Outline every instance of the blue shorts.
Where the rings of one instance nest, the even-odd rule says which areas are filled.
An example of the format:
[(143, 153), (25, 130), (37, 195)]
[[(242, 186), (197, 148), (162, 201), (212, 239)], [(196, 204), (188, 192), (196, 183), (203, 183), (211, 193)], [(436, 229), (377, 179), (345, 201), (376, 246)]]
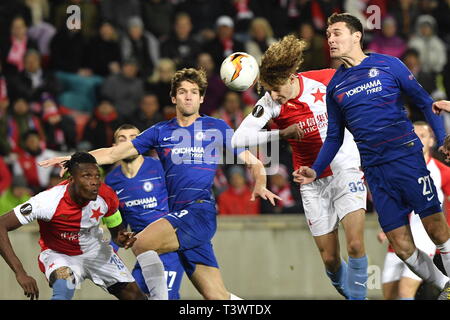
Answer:
[[(168, 294), (169, 300), (179, 300), (180, 298), (179, 292), (181, 285), (184, 270), (179, 258), (177, 252), (171, 252), (163, 254), (159, 256), (164, 265), (164, 269), (166, 273), (167, 280)], [(141, 267), (137, 261), (133, 270), (132, 269), (132, 274), (141, 290), (148, 295), (149, 291), (143, 277)]]
[(413, 211), (422, 218), (442, 211), (440, 202), (438, 198), (435, 186), (426, 165), (423, 154), (421, 151), (377, 166), (368, 167), (364, 169), (365, 177), (372, 195), (375, 208), (378, 214), (378, 220), (384, 232), (387, 232), (402, 226), (409, 224), (408, 214)]
[(177, 251), (181, 262), (187, 275), (191, 277), (195, 270), (196, 265), (200, 264), (212, 267), (218, 268), (218, 264), (212, 246), (211, 240), (217, 230), (216, 211), (215, 204), (208, 201), (202, 202), (195, 202), (186, 206), (183, 210), (170, 213), (163, 217), (175, 228), (180, 247)]

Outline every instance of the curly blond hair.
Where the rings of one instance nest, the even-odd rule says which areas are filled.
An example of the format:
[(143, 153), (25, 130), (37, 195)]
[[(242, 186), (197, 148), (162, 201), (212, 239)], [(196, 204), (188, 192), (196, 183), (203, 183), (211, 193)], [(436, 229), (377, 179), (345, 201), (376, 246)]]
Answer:
[(260, 74), (260, 81), (263, 85), (267, 85), (273, 88), (276, 88), (284, 84), (288, 79), (290, 75), (296, 73), (303, 61), (303, 52), (307, 44), (304, 40), (299, 39), (293, 35), (287, 35), (280, 40), (269, 47), (264, 54), (261, 61)]
[(208, 85), (206, 73), (203, 69), (198, 70), (193, 68), (183, 68), (185, 69), (178, 70), (175, 74), (172, 79), (171, 84), (170, 96), (175, 98), (177, 89), (179, 88), (182, 81), (187, 81), (198, 85), (201, 96), (204, 96)]

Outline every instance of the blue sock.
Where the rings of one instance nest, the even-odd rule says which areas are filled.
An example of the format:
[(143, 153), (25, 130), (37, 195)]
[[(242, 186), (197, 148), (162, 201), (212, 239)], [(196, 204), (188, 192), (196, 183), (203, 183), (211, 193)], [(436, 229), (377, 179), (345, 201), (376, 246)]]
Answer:
[(53, 284), (52, 289), (53, 287), (53, 294), (51, 300), (71, 300), (74, 294), (75, 289), (73, 285), (69, 287), (68, 282), (68, 280), (64, 279), (57, 279)]
[(341, 260), (341, 264), (337, 272), (334, 273), (327, 270), (326, 271), (327, 276), (329, 277), (331, 281), (333, 286), (335, 287), (337, 291), (347, 299), (349, 298), (349, 295), (347, 285), (346, 286), (347, 280), (348, 267), (346, 261), (342, 259)]
[(397, 300), (415, 300), (415, 298), (400, 298)]
[(349, 300), (362, 300), (366, 299), (367, 295), (367, 282), (368, 276), (367, 272), (368, 266), (368, 260), (366, 255), (360, 258), (355, 258), (349, 257), (348, 262), (348, 284)]

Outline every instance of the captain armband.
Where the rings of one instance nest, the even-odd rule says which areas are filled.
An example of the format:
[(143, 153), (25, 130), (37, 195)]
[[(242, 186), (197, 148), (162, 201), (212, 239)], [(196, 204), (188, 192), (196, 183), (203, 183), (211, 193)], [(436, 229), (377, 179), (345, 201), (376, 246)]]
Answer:
[(122, 222), (122, 218), (119, 210), (118, 209), (115, 213), (107, 217), (103, 217), (102, 220), (105, 225), (109, 228), (113, 228), (119, 226)]

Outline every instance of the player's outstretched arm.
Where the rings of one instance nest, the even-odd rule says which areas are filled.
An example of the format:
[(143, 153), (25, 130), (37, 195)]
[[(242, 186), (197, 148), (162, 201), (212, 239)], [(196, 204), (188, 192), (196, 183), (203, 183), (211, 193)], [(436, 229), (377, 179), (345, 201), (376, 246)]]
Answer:
[(256, 196), (260, 196), (262, 199), (270, 201), (272, 205), (275, 205), (275, 199), (282, 200), (281, 198), (270, 191), (266, 188), (267, 180), (266, 172), (262, 162), (258, 159), (251, 153), (247, 149), (239, 154), (239, 158), (244, 161), (245, 164), (251, 168), (251, 172), (255, 180), (255, 185), (252, 193), (251, 200), (252, 201), (256, 200)]
[(24, 294), (32, 300), (35, 298), (39, 299), (39, 290), (35, 279), (27, 274), (21, 262), (13, 250), (10, 240), (8, 236), (8, 232), (17, 229), (22, 225), (16, 216), (13, 210), (0, 217), (0, 253), (6, 262), (15, 273), (17, 281), (24, 291)]
[(308, 184), (312, 182), (316, 179), (317, 175), (314, 169), (305, 166), (301, 166), (299, 169), (293, 172), (294, 182), (301, 184)]
[[(131, 141), (127, 141), (116, 145), (112, 147), (98, 149), (88, 152), (95, 157), (99, 165), (112, 164), (116, 162), (125, 158), (133, 156), (138, 154), (138, 151), (134, 147)], [(62, 168), (64, 162), (70, 159), (70, 155), (65, 157), (57, 157), (46, 160), (39, 162), (39, 165), (43, 167), (49, 167), (57, 165)], [(64, 174), (65, 170), (61, 168), (60, 177)]]
[(439, 101), (435, 101), (432, 105), (432, 109), (435, 114), (440, 114), (442, 110), (443, 111), (450, 112), (450, 101), (445, 100), (441, 100)]

